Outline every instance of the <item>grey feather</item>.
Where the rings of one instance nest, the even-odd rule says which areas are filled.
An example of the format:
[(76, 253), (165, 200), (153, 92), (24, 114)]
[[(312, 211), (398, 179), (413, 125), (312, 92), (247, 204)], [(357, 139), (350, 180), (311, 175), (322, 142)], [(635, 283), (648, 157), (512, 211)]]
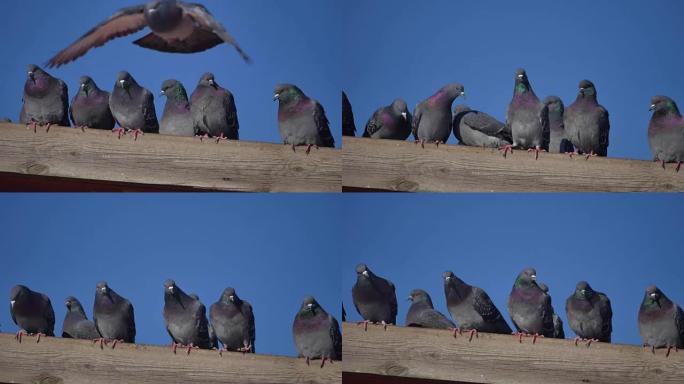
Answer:
[(342, 360), (342, 337), (337, 320), (320, 306), (312, 296), (306, 296), (294, 319), (292, 330), (295, 345), (299, 356), (311, 359), (325, 358), (333, 360)]

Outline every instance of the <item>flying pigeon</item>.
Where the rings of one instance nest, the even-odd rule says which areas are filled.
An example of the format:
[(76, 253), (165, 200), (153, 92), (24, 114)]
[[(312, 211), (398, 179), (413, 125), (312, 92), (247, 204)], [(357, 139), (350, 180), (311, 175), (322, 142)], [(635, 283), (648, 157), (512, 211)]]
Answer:
[(650, 110), (653, 114), (648, 127), (648, 133), (649, 145), (655, 160), (661, 162), (663, 168), (665, 168), (665, 162), (673, 162), (677, 163), (676, 170), (678, 172), (684, 159), (684, 120), (681, 115), (675, 102), (670, 98), (666, 96), (654, 96), (651, 100)]
[(549, 152), (552, 153), (569, 153), (574, 151), (572, 144), (566, 137), (565, 128), (563, 121), (564, 109), (564, 105), (561, 99), (556, 96), (548, 96), (543, 101), (544, 104), (548, 109), (550, 133)]
[(366, 331), (368, 323), (381, 323), (386, 331), (387, 324), (396, 324), (397, 308), (397, 302), (394, 284), (387, 280), (374, 274), (365, 264), (361, 263), (356, 266), (357, 280), (352, 289), (352, 296), (355, 307), (364, 320), (359, 324), (364, 324)]
[(644, 346), (651, 346), (653, 354), (656, 348), (667, 348), (666, 358), (672, 349), (684, 348), (684, 313), (681, 307), (674, 303), (658, 288), (654, 284), (647, 288), (639, 310), (638, 317), (639, 330)]
[(74, 297), (70, 296), (65, 299), (65, 303), (67, 310), (67, 312), (64, 319), (62, 337), (65, 338), (99, 340), (101, 336), (96, 327), (93, 321), (88, 320), (84, 310), (80, 302)]
[(444, 315), (438, 311), (434, 309), (433, 304), (429, 295), (426, 291), (419, 289), (415, 289), (410, 292), (409, 299), (412, 303), (406, 315), (406, 326), (415, 327), (433, 328), (438, 329), (455, 329), (456, 325)]
[(119, 139), (124, 130), (132, 131), (136, 140), (139, 134), (159, 132), (159, 125), (157, 120), (154, 102), (154, 96), (150, 91), (140, 86), (132, 76), (127, 71), (120, 71), (109, 100), (110, 109), (113, 115), (120, 127), (113, 130), (119, 133)]
[(367, 122), (364, 130), (363, 137), (382, 139), (406, 140), (411, 133), (411, 123), (412, 117), (408, 111), (406, 103), (403, 99), (395, 99), (390, 105), (382, 107), (376, 110)]
[(70, 111), (70, 117), (75, 126), (82, 129), (87, 128), (103, 129), (110, 130), (114, 128), (115, 122), (109, 107), (109, 93), (98, 88), (98, 87), (92, 78), (88, 76), (82, 76), (79, 81), (80, 85), (78, 91), (71, 102)]
[(54, 331), (55, 315), (49, 297), (44, 294), (30, 290), (27, 286), (17, 285), (10, 290), (10, 312), (13, 320), (20, 328), (16, 335), (16, 339), (21, 343), (23, 335), (37, 335), (36, 343), (40, 342), (41, 336), (54, 336)]
[(327, 361), (342, 360), (342, 337), (338, 323), (336, 319), (325, 311), (313, 297), (306, 296), (297, 314), (294, 319), (292, 330), (295, 344), (299, 357), (305, 357), (308, 366), (310, 359), (321, 359), (321, 369)]
[(29, 64), (27, 70), (27, 78), (24, 86), (23, 103), (20, 115), (20, 123), (33, 126), (35, 133), (37, 125), (46, 125), (46, 132), (53, 125), (57, 125), (69, 127), (68, 102), (68, 87), (63, 81), (52, 76), (34, 64)]
[(232, 140), (239, 140), (239, 125), (236, 106), (233, 94), (228, 90), (218, 85), (213, 74), (208, 72), (202, 75), (195, 90), (192, 94), (190, 108), (195, 132), (202, 135), (201, 137), (211, 137), (216, 138), (217, 144), (221, 139)]
[(565, 335), (563, 325), (563, 321), (557, 314), (553, 308), (552, 299), (549, 293), (549, 289), (547, 285), (543, 283), (538, 283), (540, 288), (549, 298), (550, 305), (552, 310), (554, 311), (552, 315), (554, 331), (553, 332), (553, 338), (565, 339)]
[(520, 342), (525, 335), (532, 335), (534, 344), (538, 336), (549, 337), (554, 337), (553, 311), (550, 297), (539, 286), (536, 281), (536, 271), (532, 268), (528, 268), (520, 272), (512, 288), (507, 304), (509, 315), (518, 332)]
[(345, 92), (342, 90), (342, 132), (343, 136), (355, 136), (356, 130), (352, 108), (352, 107)]
[(419, 103), (414, 110), (412, 121), (412, 131), (417, 144), (419, 141), (424, 148), (424, 142), (433, 142), (438, 145), (447, 141), (452, 129), (452, 119), (451, 106), (454, 100), (459, 96), (465, 97), (464, 86), (455, 82), (444, 86), (434, 94), (427, 99)]
[(575, 102), (566, 109), (564, 115), (564, 123), (566, 134), (578, 153), (586, 154), (586, 160), (591, 156), (607, 156), (607, 152), (609, 143), (609, 130), (610, 128), (608, 111), (597, 102), (597, 93), (594, 84), (588, 80), (582, 80), (579, 84), (579, 91)]
[(459, 105), (454, 108), (453, 129), (454, 135), (458, 140), (463, 145), (493, 148), (503, 147), (511, 144), (512, 140), (510, 127), (483, 112), (473, 110), (464, 105)]
[(178, 346), (187, 347), (187, 354), (190, 354), (191, 348), (211, 349), (211, 341), (209, 337), (208, 324), (205, 307), (198, 299), (186, 294), (181, 288), (176, 285), (175, 281), (169, 279), (164, 282), (164, 303), (163, 314), (165, 326), (172, 340), (172, 346), (174, 354)]
[(101, 349), (110, 339), (114, 342), (112, 348), (114, 348), (118, 342), (135, 343), (136, 328), (135, 327), (134, 308), (130, 301), (116, 293), (105, 281), (97, 283), (96, 288), (93, 315), (94, 322), (98, 331), (102, 337), (99, 341)]
[(217, 302), (211, 305), (209, 317), (218, 339), (223, 344), (223, 348), (218, 352), (227, 351), (235, 351), (255, 353), (255, 320), (251, 304), (238, 296), (233, 288), (230, 287), (225, 289)]
[(167, 98), (160, 123), (159, 133), (164, 134), (182, 136), (194, 136), (195, 134), (192, 114), (190, 105), (186, 91), (182, 84), (178, 81), (174, 79), (170, 79), (163, 82), (161, 88), (160, 96), (166, 96)]
[(575, 291), (566, 301), (566, 312), (569, 325), (577, 336), (575, 339), (575, 346), (579, 340), (586, 340), (589, 347), (592, 341), (611, 342), (612, 324), (612, 310), (610, 301), (606, 295), (600, 292), (594, 291), (590, 285), (585, 281), (581, 281), (577, 283)]
[(334, 147), (334, 140), (329, 128), (329, 123), (322, 105), (315, 100), (308, 97), (296, 86), (291, 84), (277, 84), (274, 90), (274, 101), (278, 100), (279, 104), (278, 113), (278, 123), (281, 136), (284, 144), (291, 145), (294, 152), (296, 146), (307, 145), (306, 155), (310, 153), (311, 147)]
[(535, 152), (535, 157), (537, 160), (540, 152), (547, 151), (550, 137), (548, 115), (548, 108), (539, 99), (534, 92), (531, 86), (525, 70), (521, 68), (516, 70), (514, 91), (512, 99), (508, 107), (506, 115), (506, 124), (510, 126), (513, 141), (512, 145), (501, 148), (504, 152), (504, 158), (508, 151), (517, 148), (528, 149), (529, 152)]

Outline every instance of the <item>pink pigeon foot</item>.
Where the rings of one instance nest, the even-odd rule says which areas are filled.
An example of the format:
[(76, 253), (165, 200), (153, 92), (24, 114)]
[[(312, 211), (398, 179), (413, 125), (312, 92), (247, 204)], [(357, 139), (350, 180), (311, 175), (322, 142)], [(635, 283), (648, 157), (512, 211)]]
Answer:
[(125, 130), (124, 128), (120, 127), (116, 128), (114, 128), (113, 127), (112, 132), (117, 133), (118, 139), (120, 139), (122, 135), (124, 135), (126, 131)]
[(513, 146), (511, 145), (506, 145), (498, 148), (499, 151), (503, 151), (503, 157), (505, 158), (507, 157), (507, 153), (510, 152), (512, 155), (513, 153)]

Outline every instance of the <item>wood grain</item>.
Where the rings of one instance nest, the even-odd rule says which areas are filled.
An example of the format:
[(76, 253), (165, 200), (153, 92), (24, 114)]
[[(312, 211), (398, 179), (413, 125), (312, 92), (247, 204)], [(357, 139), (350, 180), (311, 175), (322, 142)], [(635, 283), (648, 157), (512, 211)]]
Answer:
[(666, 359), (664, 350), (657, 350), (655, 355), (639, 346), (593, 343), (590, 348), (580, 345), (576, 347), (571, 340), (540, 339), (533, 345), (530, 339), (524, 339), (522, 344), (512, 335), (481, 334), (470, 343), (466, 335), (454, 338), (450, 331), (391, 326), (385, 331), (379, 326), (369, 326), (367, 333), (357, 324), (343, 323), (344, 374), (350, 373), (421, 379), (457, 381), (471, 383), (543, 384), (590, 383), (594, 384), (609, 383), (633, 384), (666, 383), (681, 383), (684, 376), (684, 351), (673, 352)]
[(542, 153), (538, 161), (526, 151), (516, 151), (505, 158), (495, 149), (486, 149), (456, 145), (442, 145), (426, 144), (425, 148), (407, 141), (381, 140), (363, 138), (343, 137), (342, 159), (343, 163), (343, 190), (348, 191), (363, 189), (395, 191), (476, 192), (583, 192), (600, 191), (623, 192), (663, 192), (684, 191), (684, 171), (675, 174), (674, 164), (668, 164), (665, 171), (656, 163), (648, 161), (595, 157), (585, 160), (583, 156), (571, 158), (567, 155)]
[(276, 144), (241, 141), (222, 142), (218, 144), (211, 140), (150, 134), (140, 137), (135, 142), (129, 135), (119, 139), (109, 131), (89, 129), (84, 132), (74, 128), (52, 127), (48, 133), (39, 128), (37, 134), (21, 125), (0, 123), (0, 172), (28, 175), (52, 176), (105, 182), (128, 183), (151, 186), (158, 185), (164, 190), (175, 187), (181, 190), (194, 189), (224, 191), (262, 192), (297, 191), (341, 192), (341, 154), (339, 150), (327, 148), (314, 149), (307, 156), (302, 146), (295, 153), (287, 146)]

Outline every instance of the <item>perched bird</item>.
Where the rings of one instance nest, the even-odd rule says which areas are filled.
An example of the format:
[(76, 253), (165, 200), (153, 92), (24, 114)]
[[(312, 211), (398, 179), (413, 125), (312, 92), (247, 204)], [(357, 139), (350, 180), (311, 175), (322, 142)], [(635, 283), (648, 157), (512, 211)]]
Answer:
[(164, 303), (163, 314), (165, 326), (172, 340), (172, 346), (174, 354), (178, 346), (187, 347), (187, 354), (189, 354), (192, 348), (211, 349), (211, 341), (209, 337), (208, 324), (205, 307), (198, 299), (186, 294), (181, 288), (176, 285), (175, 281), (169, 279), (164, 282)]
[(159, 133), (180, 136), (195, 136), (193, 118), (190, 105), (186, 91), (182, 84), (178, 81), (174, 79), (169, 79), (162, 83), (160, 95), (168, 97), (167, 98), (160, 123)]
[(155, 0), (147, 3), (121, 9), (106, 20), (97, 25), (69, 46), (61, 51), (48, 61), (48, 67), (57, 67), (70, 62), (82, 56), (92, 48), (101, 46), (115, 38), (125, 36), (139, 31), (149, 26), (152, 32), (147, 35), (133, 42), (142, 47), (164, 52), (181, 53), (191, 53), (204, 51), (224, 42), (233, 45), (243, 59), (247, 62), (251, 61), (235, 40), (203, 5), (172, 0)]
[(308, 365), (311, 359), (322, 359), (321, 366), (322, 368), (326, 361), (342, 360), (342, 337), (338, 322), (334, 317), (326, 312), (312, 296), (305, 297), (299, 310), (294, 319), (292, 330), (295, 344), (299, 357), (305, 357)]
[(544, 105), (548, 108), (549, 124), (550, 131), (549, 152), (552, 153), (569, 153), (574, 151), (572, 144), (566, 137), (565, 128), (563, 121), (564, 111), (564, 105), (561, 99), (556, 96), (548, 96), (543, 101)]
[(200, 79), (195, 90), (192, 94), (190, 108), (195, 132), (204, 135), (204, 137), (212, 137), (216, 138), (217, 143), (222, 139), (239, 140), (239, 125), (236, 107), (233, 94), (228, 90), (218, 85), (212, 73), (204, 73)]
[(639, 310), (638, 317), (639, 330), (644, 346), (651, 346), (653, 354), (656, 348), (667, 348), (666, 356), (668, 356), (672, 348), (678, 349), (684, 347), (684, 313), (681, 307), (673, 302), (658, 288), (654, 284), (647, 288)]
[(597, 102), (597, 93), (594, 84), (588, 80), (582, 80), (579, 84), (579, 91), (576, 100), (565, 110), (564, 117), (564, 123), (566, 134), (578, 153), (583, 153), (587, 155), (587, 160), (591, 155), (606, 156), (609, 143), (609, 130), (610, 128), (608, 111)]
[(547, 285), (543, 283), (538, 283), (540, 288), (549, 298), (550, 305), (553, 312), (552, 316), (553, 320), (553, 325), (554, 329), (553, 334), (553, 338), (565, 339), (565, 335), (563, 325), (563, 321), (557, 314), (553, 308), (552, 299), (549, 293), (549, 290)]
[(355, 136), (356, 130), (352, 108), (352, 107), (345, 92), (342, 90), (342, 132), (343, 136)]
[(80, 302), (74, 297), (70, 296), (65, 299), (65, 302), (67, 312), (64, 319), (62, 337), (67, 338), (82, 339), (97, 340), (102, 337), (98, 331), (93, 321), (88, 320), (84, 310)]
[[(211, 323), (209, 323), (208, 326), (208, 331), (210, 342), (210, 348), (214, 348), (218, 349), (219, 348), (218, 341), (215, 331)], [(200, 301), (200, 300), (199, 296), (195, 293), (190, 293), (189, 296), (194, 299), (198, 301)]]
[(452, 317), (458, 324), (459, 328), (454, 330), (455, 334), (463, 330), (470, 331), (470, 340), (479, 331), (483, 332), (509, 334), (512, 332), (505, 320), (498, 309), (484, 290), (478, 287), (472, 286), (464, 282), (450, 271), (447, 271), (442, 274), (444, 281), (444, 290), (448, 309)]
[(217, 302), (211, 305), (209, 317), (215, 332), (218, 339), (224, 346), (220, 351), (235, 351), (255, 353), (255, 321), (252, 307), (250, 303), (242, 299), (238, 296), (233, 288), (230, 287), (225, 289)]
[(549, 337), (554, 337), (553, 311), (550, 297), (539, 286), (536, 281), (536, 271), (532, 268), (528, 268), (520, 272), (512, 288), (507, 304), (509, 315), (518, 332), (520, 342), (523, 335), (533, 335), (533, 344), (538, 336)]
[(134, 343), (136, 334), (134, 312), (134, 308), (130, 301), (116, 293), (106, 282), (102, 281), (97, 283), (96, 288), (93, 315), (94, 322), (98, 331), (102, 337), (100, 340), (100, 348), (110, 340), (114, 341), (112, 348), (114, 348), (118, 342)]
[(306, 153), (309, 154), (311, 147), (334, 147), (334, 140), (329, 127), (329, 123), (322, 105), (315, 100), (308, 97), (296, 86), (291, 84), (277, 84), (274, 90), (274, 101), (278, 100), (279, 104), (278, 113), (278, 123), (281, 136), (284, 144), (291, 145), (294, 152), (296, 146), (307, 145)]
[(535, 152), (535, 158), (538, 158), (539, 152), (547, 151), (550, 139), (548, 109), (539, 99), (534, 92), (531, 86), (525, 70), (521, 68), (516, 70), (514, 91), (512, 99), (508, 107), (506, 115), (506, 124), (510, 126), (513, 142), (510, 146), (503, 146), (504, 157), (509, 150), (516, 148), (528, 149), (531, 152)]
[(363, 137), (383, 139), (406, 140), (411, 133), (411, 116), (408, 112), (407, 106), (404, 100), (400, 99), (395, 99), (390, 105), (382, 107), (376, 110), (367, 122), (364, 130)]
[(36, 343), (40, 341), (41, 336), (54, 336), (54, 331), (55, 315), (49, 297), (44, 294), (30, 290), (27, 286), (17, 285), (10, 290), (10, 312), (13, 320), (20, 328), (16, 335), (16, 339), (21, 343), (23, 335), (38, 335)]
[(587, 347), (594, 341), (610, 342), (612, 330), (612, 310), (610, 301), (604, 293), (594, 291), (590, 285), (585, 281), (581, 281), (577, 283), (574, 293), (567, 298), (565, 307), (568, 321), (570, 328), (576, 333), (575, 344), (581, 340), (587, 340)]
[(459, 105), (454, 108), (453, 127), (454, 135), (462, 145), (477, 146), (493, 148), (497, 148), (512, 144), (512, 139), (510, 127), (483, 112), (473, 110), (464, 105)]
[(118, 132), (120, 137), (124, 130), (133, 131), (136, 140), (139, 134), (159, 132), (159, 126), (156, 115), (153, 94), (145, 88), (140, 86), (132, 76), (127, 71), (120, 71), (109, 100), (110, 109), (113, 115), (120, 127), (113, 130)]
[(71, 102), (70, 115), (72, 121), (76, 127), (112, 130), (115, 125), (115, 121), (109, 106), (109, 92), (101, 90), (89, 76), (82, 76), (79, 81), (80, 83), (79, 89)]
[(407, 313), (405, 322), (406, 326), (430, 328), (441, 329), (455, 329), (456, 325), (444, 315), (435, 309), (429, 295), (426, 291), (419, 289), (415, 289), (410, 292), (409, 299), (412, 303)]
[(648, 132), (649, 145), (655, 160), (660, 162), (665, 169), (665, 162), (673, 162), (677, 163), (676, 170), (678, 172), (684, 159), (684, 120), (681, 115), (675, 102), (667, 96), (654, 96), (651, 100), (650, 110), (653, 114), (649, 123)]
[(393, 283), (385, 279), (374, 274), (365, 264), (361, 263), (356, 266), (357, 280), (352, 289), (352, 296), (355, 307), (364, 320), (363, 323), (366, 330), (368, 323), (381, 323), (386, 330), (388, 324), (396, 324), (397, 306), (395, 287)]
[(46, 132), (53, 125), (57, 125), (69, 127), (68, 102), (68, 87), (63, 81), (52, 76), (34, 64), (29, 64), (27, 71), (27, 78), (24, 86), (23, 103), (20, 115), (20, 123), (28, 125), (32, 125), (35, 133), (37, 125), (46, 125)]
[(419, 103), (414, 110), (412, 121), (412, 132), (417, 143), (419, 141), (424, 148), (424, 142), (433, 142), (438, 145), (447, 141), (452, 129), (452, 119), (451, 106), (454, 100), (459, 96), (465, 97), (464, 86), (457, 83), (452, 83), (444, 86), (434, 94), (427, 99)]

